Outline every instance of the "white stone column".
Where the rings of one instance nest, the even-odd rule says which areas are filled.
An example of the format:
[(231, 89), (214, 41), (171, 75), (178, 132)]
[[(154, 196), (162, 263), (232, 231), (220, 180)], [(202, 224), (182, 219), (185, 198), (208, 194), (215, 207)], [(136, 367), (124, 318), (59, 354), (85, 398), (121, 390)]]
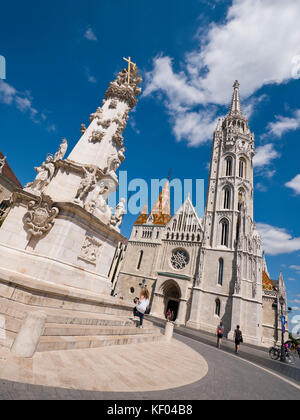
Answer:
[(169, 321), (166, 321), (164, 334), (166, 341), (170, 341), (172, 339), (174, 327), (174, 323)]
[(164, 315), (164, 296), (158, 293), (154, 293), (154, 297), (151, 309), (151, 315), (161, 318), (165, 318)]
[(177, 316), (175, 323), (177, 325), (185, 325), (186, 314), (187, 304), (187, 300), (185, 299), (180, 299), (180, 301)]
[(187, 322), (187, 326), (191, 327), (192, 328), (196, 328), (196, 329), (200, 327), (200, 313), (201, 297), (201, 293), (200, 289), (194, 288), (192, 292), (192, 299), (190, 317), (188, 321)]
[(34, 311), (36, 312), (29, 312), (26, 317), (16, 337), (12, 347), (11, 352), (18, 357), (31, 358), (34, 354), (36, 350), (40, 340), (40, 338), (44, 331), (47, 315), (42, 312)]

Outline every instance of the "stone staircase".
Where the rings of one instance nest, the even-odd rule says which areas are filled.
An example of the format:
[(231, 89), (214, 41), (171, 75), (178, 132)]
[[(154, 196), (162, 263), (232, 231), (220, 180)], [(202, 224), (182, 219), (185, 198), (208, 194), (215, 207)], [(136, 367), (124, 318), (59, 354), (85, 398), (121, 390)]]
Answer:
[(157, 341), (161, 339), (162, 335), (159, 328), (155, 327), (149, 322), (145, 321), (143, 329), (138, 328), (135, 322), (126, 317), (121, 318), (111, 315), (107, 315), (95, 316), (83, 314), (69, 315), (52, 315), (48, 315), (43, 335), (41, 336), (37, 351), (39, 352), (55, 350), (61, 350), (91, 348), (106, 346), (144, 342)]
[(67, 296), (60, 290), (55, 289), (55, 293), (43, 290), (43, 293), (31, 290), (27, 290), (22, 287), (10, 284), (4, 287), (0, 282), (0, 314), (5, 321), (5, 325), (0, 336), (0, 345), (11, 349), (28, 313), (33, 312), (43, 312), (46, 316), (46, 322), (35, 351), (40, 352), (60, 350), (79, 349), (135, 343), (159, 341), (164, 337), (160, 328), (156, 327), (149, 321), (145, 320), (142, 330), (131, 318), (132, 307), (125, 303), (109, 296), (84, 296), (73, 293)]

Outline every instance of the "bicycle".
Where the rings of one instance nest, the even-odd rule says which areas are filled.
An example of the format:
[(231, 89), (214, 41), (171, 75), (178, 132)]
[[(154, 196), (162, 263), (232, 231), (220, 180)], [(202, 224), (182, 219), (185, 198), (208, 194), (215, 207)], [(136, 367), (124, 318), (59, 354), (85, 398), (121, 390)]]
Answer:
[[(281, 347), (277, 346), (274, 346), (269, 349), (269, 355), (272, 360), (277, 360), (280, 358), (281, 360), (282, 351)], [(294, 364), (295, 362), (295, 358), (293, 354), (289, 351), (290, 350), (286, 348), (284, 349), (285, 353), (285, 361), (290, 364)]]

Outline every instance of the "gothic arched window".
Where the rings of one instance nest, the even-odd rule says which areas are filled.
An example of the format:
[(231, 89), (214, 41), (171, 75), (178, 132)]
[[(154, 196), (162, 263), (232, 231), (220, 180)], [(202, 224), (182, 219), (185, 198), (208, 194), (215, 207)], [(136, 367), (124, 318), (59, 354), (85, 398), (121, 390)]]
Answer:
[(244, 204), (245, 198), (245, 193), (243, 189), (241, 189), (243, 188), (239, 189), (238, 194), (238, 209), (240, 212), (243, 202)]
[(221, 245), (226, 246), (228, 246), (228, 241), (229, 225), (228, 221), (225, 219), (224, 218), (221, 222)]
[(215, 315), (220, 316), (221, 303), (219, 299), (216, 299), (215, 304)]
[(239, 177), (244, 178), (245, 178), (246, 172), (246, 162), (244, 158), (240, 158), (239, 163)]
[(139, 254), (139, 257), (137, 267), (138, 271), (140, 269), (143, 257), (143, 253), (145, 253), (141, 250)]
[(229, 188), (227, 186), (224, 190), (224, 209), (230, 209), (230, 203), (231, 193)]
[(230, 176), (232, 175), (232, 171), (233, 161), (231, 156), (227, 156), (225, 160), (226, 164), (226, 176)]
[(218, 285), (223, 285), (223, 274), (224, 266), (224, 262), (223, 258), (221, 258), (219, 259), (218, 276)]

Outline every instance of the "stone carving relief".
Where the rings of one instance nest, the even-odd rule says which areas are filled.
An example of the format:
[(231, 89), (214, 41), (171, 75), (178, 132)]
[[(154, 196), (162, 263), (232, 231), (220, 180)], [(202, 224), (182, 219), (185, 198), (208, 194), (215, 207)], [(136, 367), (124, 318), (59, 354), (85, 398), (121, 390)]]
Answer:
[(102, 245), (102, 244), (99, 240), (88, 235), (87, 235), (82, 246), (80, 254), (78, 258), (83, 260), (96, 266), (99, 255), (100, 249)]
[(94, 143), (100, 143), (102, 140), (104, 138), (105, 134), (103, 131), (99, 130), (94, 130), (89, 138), (89, 142)]
[(109, 107), (109, 109), (116, 109), (117, 107), (117, 101), (114, 99), (113, 98), (110, 102)]
[(130, 108), (132, 108), (136, 105), (137, 101), (137, 96), (141, 94), (141, 89), (138, 85), (142, 82), (142, 78), (137, 72), (136, 66), (131, 66), (130, 78), (128, 84), (128, 69), (123, 69), (118, 75), (115, 81), (111, 82), (109, 87), (106, 92), (105, 99), (118, 99), (127, 103)]
[(54, 220), (59, 212), (58, 208), (52, 206), (51, 202), (46, 201), (42, 198), (38, 202), (33, 200), (28, 203), (28, 212), (24, 216), (24, 224), (27, 231), (32, 235), (36, 237), (39, 237), (45, 234), (51, 230), (54, 224)]
[(101, 180), (96, 186), (92, 193), (91, 197), (85, 206), (85, 209), (96, 217), (97, 217), (105, 223), (109, 225), (110, 219), (111, 221), (112, 210), (107, 203), (107, 196), (110, 192), (110, 188), (107, 183), (107, 180)]
[(95, 118), (97, 119), (101, 119), (102, 115), (102, 111), (103, 112), (101, 108), (99, 106), (94, 114), (93, 112), (90, 116), (90, 119), (89, 119), (91, 123)]

